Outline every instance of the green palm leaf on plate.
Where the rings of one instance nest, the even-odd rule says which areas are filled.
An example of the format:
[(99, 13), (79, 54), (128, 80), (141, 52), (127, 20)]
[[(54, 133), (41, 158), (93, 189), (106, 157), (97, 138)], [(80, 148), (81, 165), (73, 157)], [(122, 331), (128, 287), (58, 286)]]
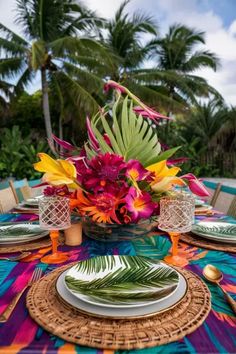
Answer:
[(224, 237), (236, 237), (236, 225), (230, 223), (218, 222), (201, 222), (203, 223), (199, 223), (193, 226), (193, 231), (199, 232), (203, 234), (207, 234)]
[(8, 225), (0, 226), (0, 239), (3, 238), (5, 239), (7, 237), (17, 237), (33, 235), (41, 233), (43, 231), (39, 226), (35, 225), (29, 225)]
[(79, 263), (68, 271), (65, 281), (67, 286), (70, 290), (96, 298), (103, 302), (115, 301), (122, 302), (126, 302), (138, 300), (155, 300), (163, 297), (174, 291), (178, 283), (178, 273), (173, 269), (165, 265), (144, 257), (134, 256), (99, 256), (101, 257), (92, 258)]

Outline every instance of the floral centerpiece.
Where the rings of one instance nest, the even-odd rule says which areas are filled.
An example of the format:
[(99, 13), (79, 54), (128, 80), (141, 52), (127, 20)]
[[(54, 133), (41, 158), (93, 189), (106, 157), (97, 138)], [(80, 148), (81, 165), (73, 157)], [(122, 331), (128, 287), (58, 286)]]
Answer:
[(55, 159), (44, 153), (38, 153), (40, 161), (34, 164), (34, 168), (38, 171), (44, 172), (43, 181), (51, 186), (45, 189), (45, 194), (51, 194), (68, 195), (71, 200), (71, 208), (82, 216), (86, 216), (95, 223), (123, 225), (136, 224), (153, 216), (158, 215), (160, 198), (167, 194), (177, 185), (183, 187), (188, 185), (192, 192), (201, 196), (207, 196), (208, 192), (200, 181), (191, 173), (181, 176), (176, 176), (181, 172), (180, 168), (173, 165), (169, 159), (178, 149), (177, 147), (163, 152), (156, 131), (153, 127), (160, 119), (170, 119), (148, 107), (126, 88), (110, 80), (105, 86), (106, 91), (114, 87), (116, 93), (114, 103), (101, 108), (91, 120), (87, 117), (86, 121), (88, 134), (88, 140), (80, 151), (74, 146), (53, 136), (54, 142), (58, 148), (63, 149), (60, 153), (63, 158)]

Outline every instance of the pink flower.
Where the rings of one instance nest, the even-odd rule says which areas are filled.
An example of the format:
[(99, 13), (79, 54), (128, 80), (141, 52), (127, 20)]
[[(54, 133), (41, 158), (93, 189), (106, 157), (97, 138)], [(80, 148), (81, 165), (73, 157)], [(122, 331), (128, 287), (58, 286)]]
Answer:
[(112, 80), (109, 80), (104, 86), (104, 90), (107, 94), (110, 88), (114, 88), (119, 94), (123, 94), (122, 93), (126, 94), (133, 100), (136, 105), (137, 103), (137, 107), (134, 108), (134, 111), (139, 114), (143, 115), (144, 117), (148, 117), (154, 121), (156, 122), (156, 120), (161, 118), (168, 119), (172, 119), (169, 117), (165, 117), (167, 116), (162, 115), (146, 105), (136, 96), (132, 93), (125, 87)]
[[(49, 145), (52, 149), (54, 152), (54, 149), (59, 156), (64, 157), (71, 156), (71, 155), (73, 152), (78, 150), (77, 147), (74, 146), (66, 141), (59, 138), (52, 134), (52, 139), (48, 140)], [(66, 151), (61, 151), (60, 147), (61, 148), (62, 148)], [(53, 141), (55, 142), (55, 147), (53, 142)]]
[(186, 179), (188, 182), (189, 189), (196, 195), (197, 195), (202, 197), (209, 196), (209, 193), (201, 181), (194, 176), (193, 174), (189, 173), (180, 177), (182, 179)]
[(150, 175), (150, 172), (144, 168), (138, 160), (129, 160), (127, 164), (126, 171), (125, 175), (129, 178), (134, 181), (140, 181), (146, 179), (146, 177)]
[(43, 194), (46, 196), (70, 196), (71, 192), (70, 194), (68, 187), (66, 185), (62, 187), (61, 186), (57, 187), (58, 186), (49, 186), (44, 189)]
[(89, 140), (92, 148), (93, 150), (98, 151), (100, 147), (99, 146), (98, 140), (97, 139), (92, 129), (92, 128), (89, 117), (87, 115), (86, 120), (86, 124), (88, 135)]
[(137, 114), (139, 114), (143, 116), (151, 119), (155, 121), (158, 119), (166, 119), (171, 120), (172, 118), (165, 116), (157, 112), (151, 108), (146, 106), (146, 108), (143, 108), (139, 106), (137, 106), (133, 108), (133, 111)]
[(127, 211), (128, 210), (131, 214), (131, 218), (132, 222), (137, 222), (139, 219), (144, 218), (149, 218), (153, 213), (155, 209), (156, 205), (152, 202), (150, 194), (146, 192), (138, 193), (138, 192), (134, 187), (130, 187), (129, 191), (125, 198)]
[(110, 89), (114, 88), (115, 89), (121, 93), (126, 93), (126, 88), (114, 81), (110, 80), (104, 85), (104, 92), (107, 93), (108, 93)]

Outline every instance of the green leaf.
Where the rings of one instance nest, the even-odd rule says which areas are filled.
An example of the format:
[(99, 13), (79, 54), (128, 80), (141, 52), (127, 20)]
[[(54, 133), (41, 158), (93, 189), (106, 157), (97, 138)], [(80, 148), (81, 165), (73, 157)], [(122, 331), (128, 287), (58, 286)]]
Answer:
[[(128, 100), (128, 96), (123, 100), (121, 110), (118, 106), (120, 95), (113, 106), (112, 115), (113, 120), (112, 129), (107, 119), (105, 113), (94, 116), (91, 123), (95, 135), (100, 145), (101, 151), (103, 153), (110, 152), (123, 156), (125, 161), (132, 159), (138, 159), (145, 167), (149, 161), (155, 160), (160, 152), (160, 145), (156, 134), (152, 127), (148, 123), (141, 115), (137, 117), (133, 110), (133, 102)], [(105, 143), (103, 136), (105, 132), (109, 137), (111, 142), (111, 146)]]
[(150, 160), (149, 161), (149, 165), (151, 165), (158, 162), (169, 159), (173, 154), (176, 154), (174, 153), (182, 147), (180, 146), (173, 148), (165, 151), (155, 158), (154, 158)]
[[(149, 300), (153, 300), (161, 298), (172, 292), (176, 288), (178, 281), (178, 274), (174, 269), (164, 265), (145, 257), (133, 256), (102, 256), (93, 258), (80, 262), (69, 271), (65, 279), (68, 288), (73, 291), (91, 296), (107, 302), (112, 301), (122, 302), (137, 301), (142, 299)], [(89, 280), (84, 280), (89, 277)]]

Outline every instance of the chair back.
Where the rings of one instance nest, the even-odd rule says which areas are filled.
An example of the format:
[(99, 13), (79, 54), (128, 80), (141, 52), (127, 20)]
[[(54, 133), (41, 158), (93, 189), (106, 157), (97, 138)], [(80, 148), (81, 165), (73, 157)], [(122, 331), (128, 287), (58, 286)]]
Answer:
[(229, 213), (233, 214), (235, 207), (235, 202), (234, 202), (236, 195), (236, 188), (223, 185), (221, 185), (221, 187), (215, 202), (214, 207), (215, 209), (225, 213), (225, 214), (229, 215)]
[[(15, 195), (15, 197), (18, 201), (18, 203), (24, 200), (25, 198), (22, 192), (22, 187), (24, 192), (24, 187), (26, 187), (30, 188), (28, 182), (26, 178), (25, 178), (21, 180), (15, 180), (17, 181), (10, 180), (9, 183), (10, 187), (12, 188), (13, 192)], [(29, 195), (28, 199), (30, 197)]]
[(32, 197), (33, 197), (32, 188), (29, 186), (27, 185), (20, 188), (21, 195), (22, 193), (23, 200), (26, 200)]
[(0, 190), (0, 212), (3, 213), (7, 212), (18, 204), (18, 199), (17, 201), (16, 196), (11, 187), (10, 187)]
[(209, 193), (210, 194), (208, 198), (205, 199), (207, 203), (208, 203), (213, 206), (215, 206), (215, 203), (221, 188), (221, 183), (216, 183), (204, 180), (203, 182), (206, 188)]
[(232, 217), (236, 218), (236, 196), (234, 196), (234, 198), (228, 210), (227, 215), (231, 216)]

